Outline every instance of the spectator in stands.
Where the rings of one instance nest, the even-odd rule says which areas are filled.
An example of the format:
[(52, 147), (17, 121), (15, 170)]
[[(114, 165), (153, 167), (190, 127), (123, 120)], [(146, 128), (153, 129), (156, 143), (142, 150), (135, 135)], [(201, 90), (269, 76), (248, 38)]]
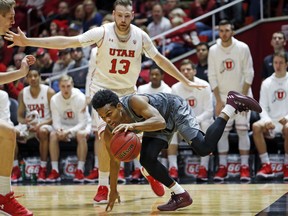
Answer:
[[(21, 90), (24, 88), (25, 84), (25, 78), (24, 78), (17, 80), (13, 82), (5, 84), (4, 87), (7, 92), (9, 95), (9, 97), (13, 98), (17, 100), (18, 100), (18, 96)], [(26, 54), (22, 52), (21, 52), (14, 55), (13, 60), (14, 64), (9, 66), (7, 69), (7, 71), (11, 71), (19, 69), (21, 66), (21, 62), (23, 58), (24, 58)]]
[(89, 30), (91, 26), (100, 26), (102, 22), (103, 17), (102, 16), (97, 10), (95, 3), (91, 0), (84, 0), (83, 3), (85, 18), (84, 16), (83, 27), (83, 32), (85, 32)]
[[(35, 137), (39, 140), (40, 164), (40, 168), (38, 176), (38, 182), (46, 182), (46, 168), (48, 155), (49, 141), (49, 135), (52, 129), (52, 123), (50, 107), (50, 101), (51, 97), (55, 94), (54, 90), (49, 87), (45, 85), (41, 84), (41, 80), (39, 70), (35, 68), (31, 68), (27, 75), (27, 81), (29, 85), (22, 90), (19, 95), (18, 102), (18, 114), (17, 116), (19, 124), (15, 127), (17, 131), (17, 137), (19, 142), (26, 143), (27, 140)], [(18, 182), (21, 178), (20, 169), (18, 165), (19, 163), (17, 159), (18, 157), (18, 146), (16, 145), (13, 165), (12, 178), (11, 176), (12, 182)]]
[(51, 108), (53, 124), (53, 130), (50, 135), (49, 148), (50, 155), (52, 167), (52, 171), (47, 178), (47, 182), (57, 182), (61, 180), (59, 172), (58, 163), (60, 152), (59, 145), (59, 141), (69, 142), (73, 139), (76, 139), (77, 143), (77, 152), (78, 164), (73, 181), (76, 182), (84, 182), (84, 169), (88, 146), (87, 145), (87, 138), (90, 133), (91, 129), (91, 119), (87, 106), (84, 112), (81, 111), (85, 105), (85, 96), (80, 90), (73, 87), (73, 82), (72, 77), (67, 75), (63, 75), (59, 80), (59, 85), (60, 91), (51, 98)]
[(70, 12), (69, 4), (65, 1), (60, 1), (58, 5), (58, 9), (56, 14), (52, 16), (51, 20), (52, 19), (57, 19), (55, 20), (65, 21), (65, 22), (67, 26), (69, 25), (72, 18)]
[[(219, 38), (214, 45), (210, 47), (208, 57), (208, 78), (216, 100), (215, 115), (218, 116), (223, 108), (225, 103), (225, 96), (229, 91), (234, 90), (240, 92), (245, 95), (252, 95), (251, 86), (254, 76), (252, 57), (248, 46), (244, 43), (238, 40), (233, 37), (234, 31), (233, 24), (227, 20), (222, 20), (219, 24)], [(249, 158), (250, 144), (250, 140), (248, 134), (250, 117), (250, 113), (240, 114), (242, 113), (236, 115), (228, 121), (224, 132), (218, 143), (219, 161), (219, 166), (213, 180), (224, 180), (227, 176), (227, 156), (229, 148), (228, 136), (235, 120), (235, 126), (239, 139), (239, 150), (241, 159), (240, 180), (246, 181), (250, 180)]]
[[(272, 34), (271, 45), (273, 47), (274, 53), (281, 51), (285, 51), (286, 40), (284, 32), (278, 31), (279, 32), (275, 32)], [(264, 58), (262, 72), (262, 78), (263, 80), (268, 77), (272, 75), (274, 72), (275, 71), (273, 65), (273, 54), (270, 54)], [(288, 54), (287, 50), (286, 53), (287, 54)]]
[(85, 15), (84, 11), (84, 7), (82, 3), (80, 4), (78, 4), (75, 9), (74, 12), (73, 20), (76, 21), (81, 22), (81, 24), (84, 20)]
[(276, 133), (282, 134), (284, 141), (284, 146), (285, 154), (283, 168), (284, 176), (284, 180), (288, 180), (288, 102), (287, 98), (288, 82), (287, 68), (288, 64), (288, 56), (282, 50), (276, 51), (273, 55), (273, 61), (274, 73), (263, 81), (261, 86), (259, 102), (262, 108), (262, 112), (260, 115), (261, 119), (253, 124), (253, 139), (258, 151), (261, 162), (261, 169), (257, 172), (256, 177), (263, 178), (268, 178), (274, 176), (269, 159), (266, 145), (264, 137), (272, 139), (274, 138)]
[(159, 2), (158, 0), (135, 0), (137, 1), (133, 1), (133, 9), (135, 13), (135, 17), (133, 21), (133, 23), (137, 26), (148, 26), (151, 21), (152, 23), (152, 9), (153, 5)]
[[(84, 94), (85, 92), (86, 78), (88, 71), (88, 61), (85, 59), (82, 48), (80, 47), (76, 48), (71, 48), (70, 52), (71, 56), (71, 57), (75, 62), (75, 63), (68, 67), (68, 75), (72, 77), (73, 79), (74, 87), (80, 89)], [(78, 70), (74, 70), (78, 68), (80, 69)], [(71, 72), (69, 71), (72, 70)]]
[(45, 79), (49, 78), (49, 77), (53, 70), (54, 65), (54, 61), (51, 58), (49, 53), (46, 49), (42, 48), (38, 48), (37, 52), (36, 53), (36, 57), (39, 62), (39, 68), (42, 80), (47, 80)]
[[(146, 84), (139, 86), (137, 92), (140, 94), (147, 93), (152, 94), (161, 92), (166, 93), (171, 93), (171, 89), (164, 81), (164, 71), (156, 65), (152, 65), (149, 72), (149, 78), (150, 82)], [(178, 178), (177, 153), (177, 148), (175, 152), (175, 148), (174, 145), (168, 147), (170, 148), (161, 151), (160, 162), (166, 167), (168, 167), (168, 163), (167, 158), (168, 156), (169, 164), (169, 174), (170, 174), (172, 178), (176, 179)], [(138, 159), (134, 159), (134, 170), (132, 174), (132, 180), (139, 180), (141, 176), (140, 167), (141, 169), (141, 164), (140, 164)], [(169, 151), (170, 155), (167, 155)]]
[(82, 24), (78, 21), (72, 21), (68, 28), (68, 36), (75, 36), (81, 34), (83, 31)]
[[(0, 64), (4, 64), (7, 67), (12, 62), (13, 50), (14, 49), (11, 49), (7, 48), (7, 41), (6, 43), (2, 37), (0, 37)], [(21, 64), (21, 61), (20, 62)]]
[(204, 42), (200, 42), (197, 46), (196, 44), (196, 53), (198, 61), (198, 62), (196, 65), (196, 77), (197, 77), (208, 82), (208, 60), (209, 46), (208, 44)]
[[(220, 11), (219, 15), (219, 19), (222, 20), (224, 19), (229, 20), (233, 24), (235, 29), (237, 29), (243, 25), (244, 21), (244, 15), (241, 1), (233, 6), (224, 10)], [(226, 1), (220, 0), (216, 0), (218, 8), (227, 4), (234, 1), (235, 0), (224, 0)]]
[(165, 4), (163, 5), (164, 15), (168, 17), (171, 11), (177, 8), (179, 8), (179, 4), (180, 0), (169, 0), (165, 1)]
[(148, 33), (150, 37), (153, 37), (162, 33), (172, 28), (171, 23), (169, 19), (165, 17), (164, 17), (162, 5), (159, 3), (157, 3), (153, 5), (152, 10), (152, 20), (153, 20), (147, 27)]
[[(195, 77), (196, 73), (196, 65), (193, 64), (191, 60), (187, 59), (183, 59), (180, 64), (180, 70), (183, 75), (188, 79), (196, 83), (207, 86), (207, 88), (201, 90), (190, 88), (186, 86), (179, 82), (175, 84), (171, 87), (172, 89), (172, 94), (178, 95), (186, 100), (191, 107), (192, 107), (201, 130), (205, 133), (208, 128), (213, 122), (213, 109), (212, 92), (210, 86), (207, 81)], [(197, 179), (204, 181), (208, 181), (208, 175), (209, 155), (207, 156), (201, 157), (201, 161), (197, 177)], [(179, 134), (174, 134), (170, 146), (173, 142), (177, 153), (178, 144), (179, 144), (183, 138), (178, 135)]]
[[(214, 0), (196, 0), (192, 2), (190, 6), (190, 18), (194, 19), (207, 13), (215, 9), (216, 7), (216, 1)], [(196, 23), (197, 32), (200, 37), (206, 37), (205, 41), (211, 41), (213, 36), (212, 37), (213, 32), (211, 28), (212, 28), (212, 16), (210, 16), (197, 22)], [(218, 34), (215, 30), (215, 36), (219, 35)]]

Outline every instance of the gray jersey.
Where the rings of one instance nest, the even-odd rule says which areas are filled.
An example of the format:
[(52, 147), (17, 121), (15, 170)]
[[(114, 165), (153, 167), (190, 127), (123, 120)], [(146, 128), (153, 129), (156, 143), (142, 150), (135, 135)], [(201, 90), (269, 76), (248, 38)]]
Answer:
[[(155, 94), (137, 94), (148, 97), (150, 105), (157, 109), (166, 122), (166, 127), (164, 130), (149, 132), (144, 132), (143, 136), (150, 137), (158, 138), (168, 142), (169, 143), (171, 139), (174, 132), (178, 130), (178, 131), (188, 143), (195, 137), (200, 129), (194, 113), (192, 109), (185, 100), (178, 96), (166, 93), (159, 93)], [(129, 104), (129, 99), (134, 95), (131, 95), (120, 98), (122, 103), (129, 116), (136, 122), (140, 122), (145, 120), (142, 116), (137, 116), (131, 108)]]

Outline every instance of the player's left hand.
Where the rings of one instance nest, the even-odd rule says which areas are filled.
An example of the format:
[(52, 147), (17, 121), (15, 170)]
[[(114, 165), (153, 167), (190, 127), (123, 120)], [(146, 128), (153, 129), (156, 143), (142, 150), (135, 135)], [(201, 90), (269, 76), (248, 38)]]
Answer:
[(107, 205), (106, 207), (106, 211), (112, 211), (113, 208), (115, 203), (116, 199), (118, 199), (118, 203), (119, 203), (121, 202), (119, 193), (117, 192), (119, 191), (112, 192), (114, 191), (111, 191), (109, 196), (109, 200)]
[(19, 46), (22, 47), (26, 46), (27, 37), (26, 37), (24, 33), (20, 28), (19, 26), (17, 29), (18, 30), (18, 34), (13, 32), (14, 31), (9, 31), (5, 34), (4, 38), (9, 41), (13, 43), (12, 44), (6, 47), (11, 48), (15, 46)]
[(134, 124), (121, 124), (117, 126), (113, 129), (112, 134), (117, 134), (115, 133), (120, 132), (122, 131), (127, 132), (128, 130), (133, 131), (134, 129)]

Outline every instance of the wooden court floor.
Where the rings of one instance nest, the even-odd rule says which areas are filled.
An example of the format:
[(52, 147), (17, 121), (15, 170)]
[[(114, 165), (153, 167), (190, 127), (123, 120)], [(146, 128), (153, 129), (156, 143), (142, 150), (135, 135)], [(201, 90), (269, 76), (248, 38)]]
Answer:
[[(105, 212), (105, 205), (93, 205), (93, 199), (98, 185), (43, 185), (13, 186), (16, 195), (24, 194), (24, 196), (17, 199), (28, 208), (33, 211), (35, 216), (56, 216), (77, 215), (82, 216), (103, 215), (121, 215), (125, 216), (134, 215), (208, 215), (214, 216), (221, 215), (239, 215), (243, 216), (250, 215), (255, 215), (269, 206), (282, 196), (288, 192), (288, 184), (185, 184), (181, 185), (191, 194), (194, 203), (190, 206), (174, 212), (161, 212), (156, 209), (157, 205), (167, 202), (170, 197), (170, 193), (167, 188), (164, 197), (159, 198), (152, 192), (149, 185), (137, 185), (119, 185), (119, 190), (121, 198), (121, 204), (115, 204), (114, 208), (112, 212)], [(287, 212), (288, 210), (288, 198), (287, 201)]]

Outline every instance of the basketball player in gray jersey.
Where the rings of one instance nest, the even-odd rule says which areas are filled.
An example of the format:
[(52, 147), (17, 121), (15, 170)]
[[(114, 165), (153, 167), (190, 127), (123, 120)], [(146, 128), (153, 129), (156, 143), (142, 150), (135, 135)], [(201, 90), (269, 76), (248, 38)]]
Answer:
[[(252, 110), (259, 112), (263, 111), (260, 106), (254, 99), (233, 91), (228, 93), (226, 105), (219, 116), (215, 121), (207, 130), (206, 137), (200, 129), (193, 111), (186, 101), (180, 97), (173, 95), (164, 93), (135, 95), (124, 96), (120, 101), (118, 96), (110, 90), (100, 90), (93, 96), (92, 105), (99, 115), (107, 124), (104, 133), (104, 137), (108, 152), (110, 152), (110, 141), (114, 133), (122, 131), (144, 131), (140, 156), (140, 162), (149, 173), (152, 176), (172, 191), (171, 199), (167, 203), (156, 207), (161, 211), (171, 211), (188, 206), (192, 204), (192, 199), (187, 191), (186, 191), (174, 180), (169, 175), (167, 170), (157, 159), (158, 155), (162, 149), (167, 148), (174, 132), (177, 130), (197, 154), (201, 156), (206, 156), (215, 150), (218, 142), (230, 117), (234, 116), (236, 112)], [(110, 190), (109, 201), (105, 211), (112, 210), (112, 209), (117, 198), (120, 203), (120, 197), (117, 188), (117, 178), (120, 165), (120, 162), (110, 154)]]

